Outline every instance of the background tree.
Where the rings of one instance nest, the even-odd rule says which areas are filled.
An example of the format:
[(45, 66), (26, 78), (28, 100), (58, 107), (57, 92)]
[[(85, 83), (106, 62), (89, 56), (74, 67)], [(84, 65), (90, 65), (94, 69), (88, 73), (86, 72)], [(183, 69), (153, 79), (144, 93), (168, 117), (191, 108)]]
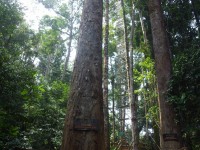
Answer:
[(110, 144), (109, 121), (109, 116), (108, 95), (108, 54), (109, 34), (109, 0), (106, 0), (105, 5), (105, 34), (104, 51), (104, 55), (103, 60), (104, 58), (103, 65), (103, 98), (104, 104), (103, 108), (104, 114), (104, 126), (105, 142), (105, 146), (106, 150), (110, 150)]
[[(180, 134), (178, 130), (178, 127), (175, 121), (175, 115), (172, 107), (167, 100), (167, 96), (168, 84), (170, 80), (171, 74), (171, 65), (170, 52), (169, 43), (167, 37), (167, 36), (164, 25), (162, 12), (161, 8), (161, 4), (159, 0), (150, 0), (149, 3), (149, 11), (151, 22), (152, 34), (153, 40), (153, 44), (155, 59), (155, 64), (158, 89), (158, 97), (160, 116), (160, 145), (162, 150), (173, 149), (178, 149), (181, 147), (180, 143), (180, 139), (177, 137), (181, 135)], [(171, 136), (177, 140), (166, 140), (167, 136)]]
[(64, 83), (64, 81), (69, 82), (70, 72), (70, 55), (74, 48), (76, 48), (77, 42), (77, 37), (78, 29), (80, 22), (80, 15), (82, 7), (82, 1), (78, 0), (70, 0), (66, 3), (60, 1), (48, 0), (39, 0), (39, 2), (43, 4), (46, 8), (51, 10), (56, 13), (56, 17), (53, 17), (47, 16), (42, 20), (42, 24), (48, 27), (52, 28), (53, 31), (57, 31), (62, 38), (63, 40), (63, 44), (65, 45), (65, 49), (64, 53), (65, 55), (64, 64), (62, 64), (61, 71), (61, 79)]
[(131, 19), (131, 26), (130, 43), (130, 52), (129, 65), (130, 67), (128, 71), (129, 71), (130, 84), (129, 91), (129, 102), (131, 113), (132, 132), (132, 142), (133, 148), (134, 150), (138, 150), (138, 145), (139, 139), (138, 135), (137, 118), (137, 102), (137, 97), (134, 92), (133, 86), (134, 86), (133, 65), (133, 58), (134, 42), (133, 44), (135, 29), (135, 8), (134, 3), (135, 2), (131, 1), (130, 15)]

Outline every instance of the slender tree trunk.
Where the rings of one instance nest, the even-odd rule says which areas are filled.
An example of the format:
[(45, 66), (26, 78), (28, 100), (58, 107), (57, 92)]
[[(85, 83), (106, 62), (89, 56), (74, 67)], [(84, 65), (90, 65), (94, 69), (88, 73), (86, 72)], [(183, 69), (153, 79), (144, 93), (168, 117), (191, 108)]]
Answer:
[[(130, 83), (129, 68), (130, 68), (129, 63), (129, 45), (128, 38), (127, 27), (126, 18), (126, 14), (124, 4), (124, 0), (121, 0), (121, 5), (123, 14), (123, 18), (124, 32), (124, 39), (125, 45), (126, 57), (125, 61), (126, 59), (126, 63), (127, 79), (127, 83), (126, 90), (128, 90), (128, 95), (130, 91)], [(124, 121), (126, 120), (121, 120)], [(126, 94), (125, 95), (126, 97)], [(123, 128), (124, 130), (124, 127)]]
[(153, 45), (155, 57), (156, 69), (158, 88), (158, 97), (160, 117), (160, 140), (161, 150), (178, 150), (180, 147), (179, 136), (178, 127), (174, 119), (176, 119), (175, 118), (172, 106), (167, 102), (167, 95), (168, 83), (170, 79), (171, 73), (171, 65), (168, 40), (164, 25), (163, 16), (161, 8), (161, 1), (159, 0), (149, 0), (149, 5), (148, 3), (150, 17), (151, 25), (153, 40)]
[(112, 74), (111, 80), (112, 94), (112, 107), (113, 121), (113, 141), (115, 144), (115, 98), (114, 87), (115, 89), (114, 85), (115, 81), (114, 83), (115, 80), (114, 75), (114, 70), (112, 64), (112, 62), (110, 62), (111, 66), (111, 70)]
[[(149, 98), (147, 94), (144, 92), (143, 94), (144, 104), (144, 108), (145, 116), (147, 116), (148, 110), (148, 98)], [(145, 125), (146, 139), (150, 138), (149, 137), (148, 128), (148, 119), (149, 118), (145, 117)], [(143, 82), (143, 86), (146, 92), (147, 91), (148, 91), (146, 79), (144, 77)], [(143, 68), (142, 70), (142, 74), (144, 74)]]
[(121, 5), (123, 13), (123, 18), (124, 32), (124, 40), (125, 44), (126, 56), (126, 63), (127, 75), (128, 89), (130, 87), (130, 83), (129, 70), (129, 48), (128, 35), (127, 31), (126, 16), (124, 4), (124, 0), (121, 0)]
[(110, 150), (110, 142), (109, 125), (109, 120), (108, 103), (108, 45), (109, 29), (109, 0), (106, 0), (106, 7), (105, 11), (106, 9), (105, 16), (105, 34), (104, 51), (104, 65), (103, 69), (104, 67), (103, 81), (104, 79), (103, 84), (103, 92), (104, 108), (104, 126), (105, 142), (105, 147), (106, 149), (104, 150)]
[(142, 16), (143, 18), (142, 13), (143, 12), (139, 10), (139, 16), (142, 30), (144, 38), (144, 42), (146, 45), (147, 41), (146, 30), (144, 24)]
[[(71, 53), (72, 41), (74, 37), (73, 33), (74, 27), (74, 21), (73, 17), (70, 18), (69, 27), (69, 37), (68, 48), (67, 55), (65, 59), (65, 62), (63, 71), (61, 77), (61, 81), (64, 81), (65, 77), (68, 67), (70, 55)], [(71, 12), (73, 15), (74, 9), (74, 2), (75, 1), (71, 0), (69, 2), (70, 4)]]
[(72, 80), (71, 85), (71, 91), (70, 96), (68, 102), (68, 110), (67, 115), (65, 120), (65, 124), (62, 145), (60, 150), (104, 150), (105, 148), (104, 134), (103, 111), (102, 79), (102, 20), (102, 13), (103, 9), (102, 5), (103, 1), (101, 0), (85, 0), (83, 10), (78, 42), (77, 55), (75, 62)]
[(122, 111), (122, 131), (125, 135), (125, 121), (126, 117), (125, 119), (126, 115), (126, 108), (124, 107), (126, 104), (127, 96), (127, 91), (126, 93), (127, 89), (127, 88), (126, 86), (124, 93), (123, 99), (122, 102), (122, 106), (121, 104), (122, 108), (121, 107)]
[[(120, 78), (119, 81), (119, 88), (120, 98), (118, 102), (118, 106), (122, 106), (122, 96), (123, 98), (122, 93), (122, 82)], [(120, 128), (120, 132), (122, 132), (123, 128), (123, 120), (122, 122), (123, 117), (122, 113), (122, 109), (123, 108), (119, 107), (119, 114)]]
[(138, 150), (138, 144), (139, 140), (138, 142), (137, 131), (138, 133), (137, 126), (137, 114), (136, 109), (137, 111), (136, 106), (137, 108), (136, 104), (136, 100), (135, 98), (133, 84), (134, 86), (133, 79), (133, 56), (134, 44), (133, 42), (134, 38), (135, 22), (134, 24), (135, 18), (135, 13), (134, 4), (132, 0), (131, 15), (131, 32), (130, 43), (131, 47), (130, 52), (129, 73), (130, 82), (129, 93), (129, 99), (131, 114), (132, 133), (133, 146), (133, 150)]
[(71, 23), (70, 33), (69, 38), (68, 48), (67, 55), (65, 59), (65, 62), (63, 72), (61, 78), (62, 81), (64, 81), (64, 80), (68, 66), (70, 56), (71, 52), (71, 47), (73, 36), (73, 23)]

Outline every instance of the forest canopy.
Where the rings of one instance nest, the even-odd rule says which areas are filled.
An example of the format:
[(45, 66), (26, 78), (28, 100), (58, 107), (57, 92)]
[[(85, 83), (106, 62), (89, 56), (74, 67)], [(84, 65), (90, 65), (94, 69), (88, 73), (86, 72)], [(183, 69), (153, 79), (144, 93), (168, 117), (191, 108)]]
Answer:
[[(21, 3), (16, 0), (0, 0), (0, 149), (5, 150), (16, 150), (28, 149), (39, 150), (57, 150), (61, 148), (63, 136), (66, 113), (71, 110), (69, 102), (72, 98), (70, 92), (79, 92), (79, 88), (73, 90), (73, 73), (74, 63), (71, 58), (82, 46), (77, 46), (83, 33), (80, 27), (82, 11), (85, 3), (81, 0), (70, 0), (66, 1), (54, 0), (37, 0), (37, 3), (43, 5), (45, 9), (54, 12), (54, 16), (46, 15), (41, 19), (37, 30), (33, 30), (24, 18), (25, 14)], [(159, 70), (158, 56), (156, 53), (155, 30), (150, 30), (160, 28), (153, 25), (152, 14), (155, 8), (151, 8), (151, 2), (156, 0), (132, 1), (134, 0), (105, 0), (103, 3), (103, 26), (102, 35), (103, 35), (101, 56), (96, 56), (92, 52), (85, 66), (76, 64), (75, 69), (77, 67), (85, 73), (81, 77), (88, 82), (98, 78), (88, 78), (92, 73), (88, 71), (88, 76), (82, 68), (90, 66), (90, 62), (94, 61), (94, 68), (100, 61), (96, 63), (99, 58), (103, 57), (103, 65), (98, 68), (100, 71), (103, 67), (103, 76), (97, 76), (103, 80), (102, 87), (102, 104), (104, 100), (104, 122), (106, 146), (106, 150), (115, 149), (121, 144), (128, 143), (135, 150), (159, 150), (162, 146), (159, 136), (165, 137), (167, 133), (161, 133), (161, 122), (159, 113), (162, 107), (160, 107), (159, 74), (168, 69), (166, 64)], [(200, 1), (190, 0), (179, 0), (175, 1), (169, 0), (165, 0), (161, 2), (163, 22), (163, 27), (168, 46), (170, 62), (169, 82), (166, 83), (167, 87), (165, 95), (167, 104), (174, 114), (173, 122), (178, 128), (178, 133), (175, 138), (180, 138), (181, 147), (187, 147), (188, 150), (196, 150), (200, 149), (200, 69)], [(93, 90), (97, 87), (90, 88), (88, 83), (88, 90)], [(77, 57), (74, 64), (82, 58)], [(89, 109), (93, 102), (87, 104)], [(160, 62), (166, 58), (163, 55)], [(92, 39), (90, 36), (84, 39)], [(87, 57), (89, 52), (83, 55)], [(160, 45), (163, 43), (156, 42)]]

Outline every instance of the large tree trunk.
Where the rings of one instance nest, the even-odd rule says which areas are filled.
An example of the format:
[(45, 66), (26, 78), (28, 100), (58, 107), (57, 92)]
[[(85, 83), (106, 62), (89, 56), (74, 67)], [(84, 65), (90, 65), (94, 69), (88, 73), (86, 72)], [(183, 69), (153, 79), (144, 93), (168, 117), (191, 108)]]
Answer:
[(167, 95), (168, 83), (170, 79), (171, 73), (171, 65), (169, 49), (169, 45), (164, 25), (163, 16), (161, 9), (161, 1), (159, 0), (149, 0), (149, 6), (148, 4), (151, 23), (152, 34), (153, 38), (153, 45), (155, 57), (156, 69), (158, 88), (158, 97), (160, 117), (160, 138), (161, 150), (178, 150), (180, 147), (178, 127), (175, 121), (175, 118), (172, 106), (167, 102)]
[(109, 0), (106, 0), (106, 4), (105, 21), (105, 35), (104, 52), (104, 65), (103, 69), (104, 67), (103, 73), (104, 71), (103, 78), (103, 92), (104, 108), (104, 126), (105, 142), (105, 147), (106, 149), (104, 150), (110, 150), (110, 143), (109, 124), (109, 120), (108, 103), (108, 44), (109, 28)]
[(102, 16), (102, 0), (85, 0), (80, 28), (78, 44), (77, 55), (75, 62), (72, 80), (71, 87), (71, 91), (70, 96), (68, 102), (68, 110), (67, 115), (65, 121), (65, 125), (63, 138), (61, 150), (104, 150), (105, 141), (104, 140), (104, 134), (103, 111), (102, 81)]

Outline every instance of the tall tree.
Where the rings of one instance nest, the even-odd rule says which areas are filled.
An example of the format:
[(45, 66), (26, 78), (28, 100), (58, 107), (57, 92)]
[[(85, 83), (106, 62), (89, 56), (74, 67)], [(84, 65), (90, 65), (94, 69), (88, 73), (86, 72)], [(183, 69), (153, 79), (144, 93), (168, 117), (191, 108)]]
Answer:
[(106, 5), (105, 12), (105, 35), (104, 52), (104, 60), (103, 73), (104, 71), (103, 76), (103, 94), (104, 108), (103, 106), (104, 110), (104, 126), (105, 142), (105, 146), (106, 150), (110, 150), (110, 139), (109, 134), (110, 136), (109, 131), (109, 120), (108, 103), (108, 45), (109, 29), (109, 0), (106, 0), (105, 5)]
[(112, 125), (113, 123), (112, 127), (113, 141), (114, 144), (115, 142), (115, 99), (114, 84), (115, 80), (114, 73), (114, 68), (111, 62), (112, 61), (110, 58), (111, 72), (112, 76), (111, 74), (111, 80), (112, 94), (112, 117), (113, 115), (112, 121)]
[(65, 10), (65, 7), (61, 7), (60, 9), (61, 11), (60, 15), (68, 21), (67, 30), (68, 30), (67, 34), (68, 38), (68, 45), (67, 43), (68, 47), (67, 54), (66, 54), (64, 66), (63, 71), (61, 76), (61, 80), (64, 81), (64, 79), (68, 70), (69, 60), (71, 54), (72, 48), (74, 44), (75, 43), (73, 43), (76, 37), (76, 35), (78, 32), (77, 28), (76, 27), (77, 23), (79, 26), (80, 20), (77, 18), (80, 18), (80, 7), (82, 7), (82, 4), (79, 3), (79, 0), (71, 0), (67, 3), (69, 3), (69, 6), (67, 6), (71, 9), (70, 10), (68, 15), (65, 14), (67, 13), (62, 13), (62, 10)]
[(124, 32), (124, 40), (125, 44), (126, 58), (126, 63), (127, 75), (128, 89), (130, 86), (129, 87), (130, 84), (129, 69), (130, 66), (129, 65), (129, 47), (128, 36), (127, 25), (126, 12), (125, 11), (124, 0), (121, 0), (121, 5), (123, 14), (123, 18)]
[(60, 73), (60, 77), (63, 82), (69, 81), (69, 76), (70, 70), (69, 72), (70, 57), (72, 50), (73, 52), (73, 47), (76, 47), (77, 43), (77, 39), (78, 27), (80, 23), (80, 13), (82, 9), (82, 2), (79, 0), (68, 0), (68, 2), (66, 3), (62, 3), (62, 5), (60, 5), (60, 1), (58, 0), (37, 0), (44, 5), (44, 7), (56, 13), (56, 17), (47, 16), (43, 19), (42, 23), (50, 27), (54, 30), (59, 32), (63, 39), (63, 43), (65, 43), (66, 47), (65, 53), (65, 58), (63, 66), (59, 68), (62, 68), (62, 72)]
[(64, 53), (65, 49), (65, 47), (62, 39), (60, 33), (52, 29), (48, 30), (45, 30), (40, 32), (39, 35), (40, 38), (37, 39), (39, 40), (38, 47), (38, 59), (40, 60), (39, 63), (38, 67), (37, 67), (41, 74), (43, 74), (48, 81), (52, 81), (56, 79), (60, 76), (61, 72), (60, 66), (61, 66), (62, 61), (62, 57)]
[(147, 42), (146, 29), (145, 28), (143, 20), (142, 12), (143, 11), (139, 10), (139, 16), (142, 30), (144, 41), (145, 45)]
[(149, 8), (149, 12), (151, 24), (152, 33), (153, 41), (153, 46), (155, 58), (156, 68), (157, 81), (158, 91), (158, 97), (160, 117), (160, 140), (161, 150), (176, 150), (180, 148), (179, 134), (178, 127), (175, 121), (175, 115), (172, 107), (169, 103), (167, 97), (168, 83), (170, 79), (171, 75), (171, 65), (169, 44), (166, 32), (164, 25), (163, 16), (161, 8), (161, 1), (159, 0), (149, 0), (148, 6)]
[(81, 24), (80, 28), (78, 45), (77, 49), (78, 53), (75, 62), (71, 87), (71, 91), (68, 103), (68, 109), (67, 116), (65, 121), (65, 125), (62, 145), (61, 149), (64, 150), (68, 149), (71, 150), (104, 150), (104, 134), (103, 111), (102, 81), (102, 56), (101, 52), (102, 48), (102, 22), (103, 0), (85, 0), (83, 10)]
[(136, 150), (138, 149), (137, 134), (137, 125), (136, 108), (135, 97), (134, 93), (133, 84), (133, 52), (134, 44), (133, 46), (134, 28), (134, 13), (135, 15), (134, 4), (132, 0), (131, 3), (131, 15), (130, 13), (131, 19), (131, 33), (130, 38), (131, 38), (130, 42), (131, 46), (131, 50), (129, 50), (128, 32), (127, 26), (126, 15), (125, 9), (124, 2), (125, 1), (121, 0), (121, 4), (123, 13), (124, 33), (125, 46), (126, 54), (126, 60), (127, 78), (128, 93), (129, 97), (129, 104), (131, 112), (131, 121), (132, 129), (131, 127), (132, 133), (132, 137), (133, 149)]
[[(124, 0), (121, 0), (121, 4), (123, 16), (123, 21), (124, 37), (125, 51), (125, 55), (126, 69), (126, 73), (127, 85), (125, 85), (124, 98), (122, 103), (121, 104), (122, 107), (125, 102), (126, 96), (126, 92), (127, 90), (129, 95), (130, 93), (130, 76), (129, 72), (130, 68), (129, 55), (129, 46), (128, 37), (127, 24), (126, 13), (125, 9)], [(125, 126), (125, 108), (121, 108), (122, 110), (122, 115), (121, 113), (122, 117), (121, 116), (122, 123), (122, 132), (124, 132)], [(131, 117), (132, 119), (132, 116)]]
[(131, 19), (131, 27), (130, 44), (130, 50), (129, 69), (129, 78), (130, 83), (129, 92), (129, 99), (131, 114), (132, 133), (133, 150), (138, 150), (138, 142), (137, 131), (138, 133), (137, 126), (137, 115), (136, 96), (134, 95), (134, 91), (133, 84), (134, 86), (133, 77), (133, 54), (134, 44), (133, 42), (134, 38), (135, 22), (134, 24), (135, 18), (135, 9), (133, 1), (131, 1)]

